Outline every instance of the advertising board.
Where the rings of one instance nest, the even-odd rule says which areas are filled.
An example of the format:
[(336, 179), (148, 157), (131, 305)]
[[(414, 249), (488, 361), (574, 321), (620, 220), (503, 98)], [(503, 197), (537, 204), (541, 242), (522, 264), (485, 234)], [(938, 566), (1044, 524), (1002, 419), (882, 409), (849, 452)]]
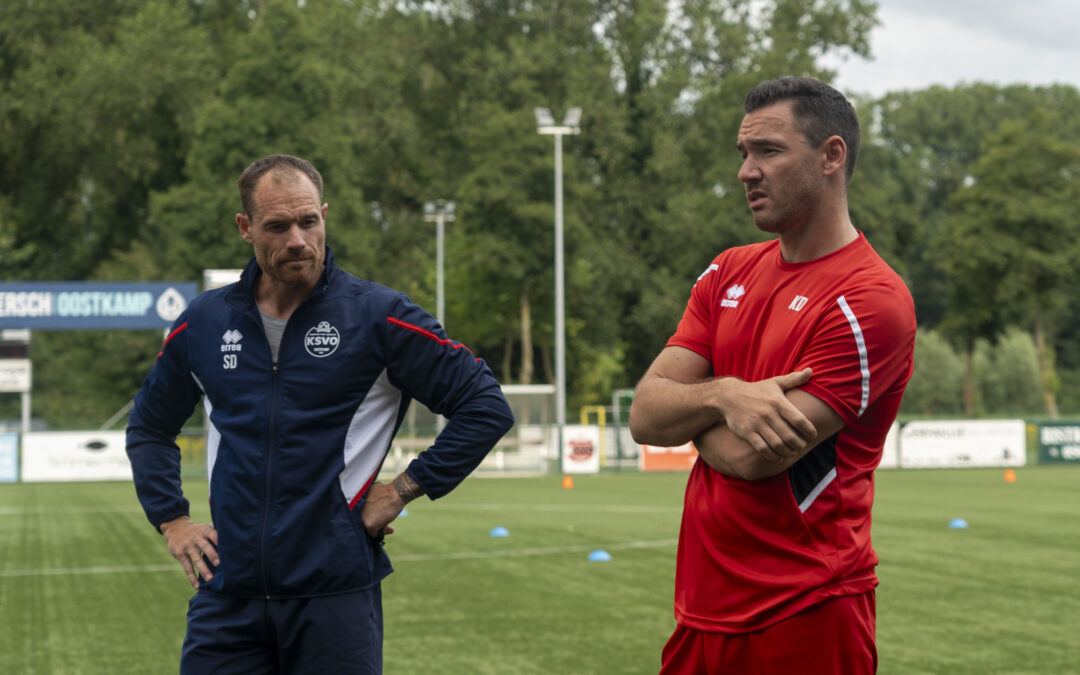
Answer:
[(900, 433), (900, 467), (905, 468), (976, 467), (1012, 467), (1023, 466), (1026, 461), (1026, 444), (1025, 421), (1014, 419), (1010, 420), (981, 420), (913, 421), (902, 426)]
[(18, 481), (18, 458), (19, 438), (18, 434), (12, 433), (0, 433), (0, 483), (10, 483)]
[(698, 452), (691, 442), (680, 446), (669, 447), (641, 445), (639, 452), (639, 468), (643, 471), (689, 471), (696, 461), (698, 456)]
[(197, 293), (197, 285), (193, 282), (91, 282), (60, 281), (56, 282), (0, 282), (0, 328), (82, 330), (127, 329), (150, 329), (167, 327), (180, 315)]
[(562, 455), (562, 473), (571, 474), (598, 473), (600, 466), (600, 431), (597, 425), (566, 425), (564, 429)]
[(1080, 463), (1080, 423), (1074, 422), (1049, 422), (1038, 425), (1038, 454), (1040, 463)]
[(132, 475), (130, 464), (125, 451), (125, 431), (91, 432), (74, 432), (32, 432), (24, 435), (21, 460), (23, 482), (82, 481), (131, 480)]

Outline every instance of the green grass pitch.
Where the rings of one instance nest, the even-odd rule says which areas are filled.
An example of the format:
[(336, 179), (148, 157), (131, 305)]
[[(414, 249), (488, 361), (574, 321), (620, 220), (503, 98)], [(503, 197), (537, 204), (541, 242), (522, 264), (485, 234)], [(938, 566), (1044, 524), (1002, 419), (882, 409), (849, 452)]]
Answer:
[[(397, 571), (384, 582), (385, 672), (455, 674), (656, 673), (661, 649), (674, 625), (671, 609), (675, 552), (685, 475), (626, 472), (576, 477), (573, 489), (561, 488), (560, 477), (471, 479), (440, 502), (413, 502), (387, 542)], [(1005, 483), (1002, 469), (879, 472), (873, 536), (879, 555), (878, 623), (879, 673), (1080, 674), (1080, 467), (1031, 467), (1018, 470), (1016, 483)], [(176, 672), (190, 586), (137, 506), (131, 485), (122, 483), (0, 484), (0, 674), (142, 674)], [(186, 488), (200, 518), (206, 518), (206, 482), (189, 481)], [(590, 562), (587, 555), (597, 548), (610, 552), (611, 562)], [(949, 529), (952, 518), (965, 518), (968, 529)], [(488, 536), (495, 526), (508, 528), (508, 538)]]

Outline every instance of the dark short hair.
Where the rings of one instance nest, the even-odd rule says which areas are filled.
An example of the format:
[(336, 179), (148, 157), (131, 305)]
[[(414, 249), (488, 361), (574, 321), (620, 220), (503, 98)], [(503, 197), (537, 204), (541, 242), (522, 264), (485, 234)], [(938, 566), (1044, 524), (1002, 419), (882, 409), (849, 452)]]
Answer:
[(760, 83), (749, 92), (744, 103), (744, 112), (749, 113), (783, 101), (791, 100), (797, 125), (811, 147), (817, 148), (828, 138), (835, 135), (843, 139), (847, 147), (846, 168), (846, 181), (850, 182), (855, 167), (860, 141), (860, 124), (853, 106), (839, 91), (819, 80), (811, 78), (786, 76)]
[(320, 204), (323, 198), (323, 181), (319, 172), (310, 162), (297, 157), (281, 154), (274, 154), (255, 161), (244, 170), (238, 180), (238, 188), (243, 212), (250, 217), (254, 210), (254, 195), (255, 189), (261, 177), (272, 170), (292, 169), (306, 175), (316, 187)]

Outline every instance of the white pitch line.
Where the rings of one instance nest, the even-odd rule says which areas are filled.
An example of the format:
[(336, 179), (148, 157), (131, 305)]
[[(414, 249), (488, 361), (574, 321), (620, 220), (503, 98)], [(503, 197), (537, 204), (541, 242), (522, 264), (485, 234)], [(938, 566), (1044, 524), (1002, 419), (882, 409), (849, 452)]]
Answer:
[[(404, 554), (391, 556), (392, 562), (420, 562), (450, 560), (488, 559), (565, 554), (591, 551), (601, 548), (605, 550), (625, 550), (668, 547), (677, 545), (675, 538), (666, 540), (622, 542), (607, 544), (581, 545), (557, 547), (447, 553), (439, 554)], [(0, 578), (55, 576), (73, 576), (109, 574), (149, 573), (172, 572), (183, 574), (179, 564), (157, 564), (159, 565), (101, 566), (74, 568), (28, 569), (0, 570)]]
[[(535, 511), (558, 512), (600, 512), (623, 513), (678, 513), (683, 510), (681, 506), (613, 505), (583, 504), (579, 505), (557, 504), (455, 504), (438, 503), (429, 507), (438, 510), (477, 511)], [(68, 515), (114, 513), (141, 513), (142, 509), (137, 504), (133, 506), (110, 506), (88, 507), (79, 506), (59, 507), (22, 507), (0, 506), (0, 516), (11, 515)]]
[(391, 556), (392, 562), (415, 562), (449, 560), (482, 559), (552, 555), (592, 551), (601, 548), (608, 550), (625, 550), (674, 546), (678, 543), (674, 538), (665, 540), (623, 542), (618, 543), (595, 545), (582, 545), (559, 547), (467, 552), (440, 554), (405, 554)]
[(136, 503), (135, 505), (87, 507), (85, 506), (33, 507), (22, 507), (0, 506), (0, 516), (7, 515), (26, 515), (79, 514), (124, 513), (141, 513), (143, 509)]
[(182, 573), (182, 569), (177, 562), (176, 564), (145, 565), (141, 566), (132, 565), (128, 566), (102, 566), (74, 568), (30, 569), (0, 570), (0, 577), (64, 576), (72, 576), (125, 573), (175, 572)]
[(562, 504), (454, 504), (436, 503), (429, 508), (439, 510), (490, 511), (544, 511), (567, 512), (591, 512), (636, 513), (679, 513), (683, 510), (682, 506), (612, 505), (582, 504), (578, 505)]

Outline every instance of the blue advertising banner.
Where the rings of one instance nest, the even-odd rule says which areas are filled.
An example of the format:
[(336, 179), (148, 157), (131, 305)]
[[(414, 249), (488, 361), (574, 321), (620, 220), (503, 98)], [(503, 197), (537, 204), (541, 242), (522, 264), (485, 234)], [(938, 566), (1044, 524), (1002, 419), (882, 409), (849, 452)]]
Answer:
[(188, 305), (198, 292), (196, 282), (0, 282), (0, 329), (110, 330), (115, 329), (154, 329), (168, 327)]
[(0, 483), (12, 483), (18, 481), (18, 461), (19, 435), (15, 433), (0, 433)]

